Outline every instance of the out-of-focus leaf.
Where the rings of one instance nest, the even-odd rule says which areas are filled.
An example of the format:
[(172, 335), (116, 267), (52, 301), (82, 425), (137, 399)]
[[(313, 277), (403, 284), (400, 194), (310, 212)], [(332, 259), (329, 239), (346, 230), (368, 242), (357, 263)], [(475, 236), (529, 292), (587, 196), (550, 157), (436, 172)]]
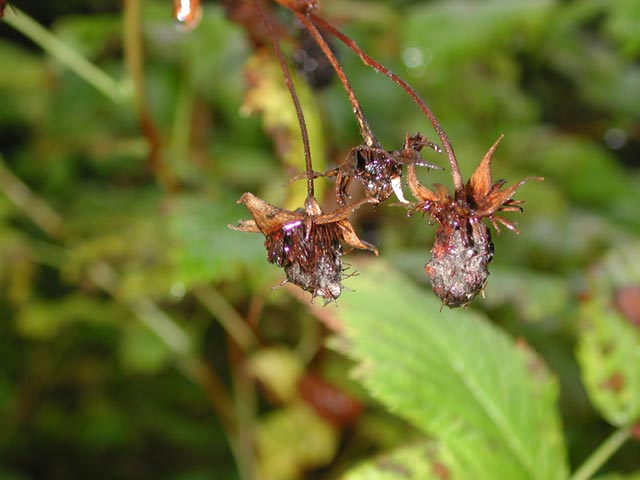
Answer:
[(624, 425), (640, 417), (640, 344), (640, 332), (601, 299), (594, 299), (585, 303), (581, 311), (580, 341), (578, 347), (578, 358), (581, 366), (584, 384), (594, 405), (609, 422), (617, 426)]
[(640, 246), (636, 245), (620, 246), (592, 271), (590, 298), (583, 304), (580, 312), (579, 339), (577, 354), (580, 364), (584, 383), (591, 400), (605, 418), (614, 425), (619, 426), (625, 425), (640, 418), (640, 326), (632, 324), (632, 319), (625, 318), (622, 311), (615, 304), (615, 294), (617, 289), (631, 285), (640, 286)]
[(437, 456), (437, 446), (432, 442), (426, 441), (418, 444), (401, 447), (391, 452), (380, 455), (373, 459), (366, 461), (350, 470), (343, 476), (344, 480), (441, 480), (447, 478), (449, 474), (445, 465), (439, 462)]
[(261, 420), (257, 428), (257, 443), (259, 478), (266, 480), (292, 480), (300, 478), (300, 473), (306, 469), (327, 465), (333, 457), (338, 446), (338, 435), (333, 426), (323, 420), (310, 408), (303, 404), (296, 403), (284, 409), (274, 411)]
[(273, 347), (259, 350), (249, 358), (248, 367), (252, 374), (281, 402), (289, 402), (298, 396), (297, 388), (297, 384), (304, 371), (304, 366), (301, 359), (290, 350), (280, 347)]
[(402, 30), (408, 43), (423, 46), (428, 50), (431, 66), (443, 67), (452, 62), (471, 57), (480, 57), (482, 53), (490, 57), (495, 46), (507, 42), (513, 42), (516, 37), (521, 39), (539, 30), (550, 13), (554, 2), (550, 0), (523, 0), (519, 1), (497, 0), (478, 2), (461, 0), (451, 1), (430, 2), (413, 9)]
[(123, 335), (120, 345), (119, 354), (120, 360), (126, 370), (132, 373), (155, 373), (170, 361), (172, 353), (169, 349), (166, 344), (161, 341), (157, 335), (153, 333), (146, 327), (137, 322), (128, 324), (122, 329)]
[(605, 31), (620, 43), (625, 54), (631, 57), (640, 53), (640, 30), (638, 27), (640, 24), (640, 6), (636, 0), (619, 0), (617, 2), (608, 2), (609, 15), (605, 23)]
[(486, 304), (492, 308), (507, 303), (512, 304), (523, 320), (536, 321), (557, 315), (566, 309), (571, 293), (566, 279), (559, 276), (552, 276), (516, 268), (503, 268), (493, 265), (491, 269), (491, 274), (489, 282), (485, 290)]
[(66, 327), (76, 322), (101, 323), (114, 323), (127, 315), (117, 304), (77, 294), (53, 301), (42, 300), (28, 304), (20, 311), (16, 321), (17, 327), (22, 334), (33, 339), (48, 340), (58, 334)]
[(640, 472), (636, 472), (634, 473), (613, 473), (602, 476), (598, 476), (593, 480), (640, 480)]
[(535, 139), (535, 145), (532, 144), (528, 155), (521, 158), (521, 163), (536, 164), (536, 174), (541, 174), (553, 181), (560, 182), (569, 196), (579, 202), (589, 205), (608, 208), (614, 213), (623, 214), (630, 219), (637, 217), (625, 203), (634, 198), (638, 200), (637, 180), (627, 174), (623, 168), (612, 155), (593, 142), (575, 137), (540, 135)]
[(53, 31), (66, 43), (84, 56), (91, 59), (95, 58), (108, 47), (117, 47), (120, 41), (122, 26), (122, 19), (115, 15), (93, 15), (89, 16), (81, 15), (75, 15), (62, 18), (53, 26)]
[(236, 225), (242, 219), (251, 217), (247, 210), (227, 200), (221, 202), (204, 198), (186, 196), (176, 200), (169, 217), (169, 228), (174, 241), (173, 249), (169, 252), (178, 267), (177, 280), (188, 286), (198, 283), (210, 281), (229, 280), (242, 271), (244, 266), (251, 266), (255, 274), (266, 266), (266, 252), (263, 246), (264, 239), (262, 235), (246, 233), (232, 230), (227, 227), (228, 224)]
[(517, 345), (481, 316), (470, 311), (443, 309), (433, 294), (418, 288), (382, 262), (370, 262), (351, 283), (357, 294), (344, 295), (337, 313), (344, 323), (350, 347), (347, 353), (360, 363), (357, 374), (373, 396), (393, 411), (442, 443), (442, 459), (454, 478), (473, 479), (517, 478), (522, 479), (559, 479), (567, 477), (567, 468), (558, 415), (556, 409), (557, 385), (537, 356), (524, 345)]

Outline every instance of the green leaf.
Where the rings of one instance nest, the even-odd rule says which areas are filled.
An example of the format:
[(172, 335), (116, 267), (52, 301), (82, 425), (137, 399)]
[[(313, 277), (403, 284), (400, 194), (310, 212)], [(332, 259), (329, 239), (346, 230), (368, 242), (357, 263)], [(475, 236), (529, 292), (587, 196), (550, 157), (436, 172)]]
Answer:
[(252, 273), (256, 274), (267, 265), (266, 252), (263, 246), (264, 238), (260, 235), (235, 231), (228, 228), (227, 224), (237, 224), (240, 219), (249, 218), (249, 211), (227, 200), (223, 202), (213, 201), (203, 198), (185, 196), (176, 201), (169, 218), (169, 227), (173, 240), (173, 249), (170, 254), (177, 266), (177, 281), (183, 282), (186, 287), (208, 281), (228, 280), (239, 273), (244, 265), (252, 265)]
[(132, 323), (127, 325), (123, 330), (123, 335), (119, 351), (119, 356), (120, 360), (127, 371), (135, 373), (154, 373), (158, 371), (173, 358), (173, 353), (161, 339), (147, 328), (140, 323)]
[(532, 321), (539, 321), (559, 314), (566, 310), (570, 295), (568, 282), (563, 277), (544, 274), (526, 270), (494, 266), (491, 269), (490, 280), (485, 290), (486, 304), (491, 307), (497, 307), (508, 303), (513, 305), (523, 320)]
[(494, 54), (498, 46), (508, 42), (513, 42), (515, 38), (522, 39), (527, 33), (540, 31), (554, 3), (549, 0), (523, 0), (517, 1), (493, 0), (481, 2), (476, 2), (464, 1), (445, 1), (425, 3), (414, 9), (408, 18), (403, 30), (407, 43), (424, 46), (432, 61), (428, 68), (446, 65), (460, 60)]
[(344, 480), (395, 480), (400, 478), (404, 480), (438, 480), (447, 477), (448, 473), (445, 466), (437, 461), (437, 448), (434, 442), (424, 441), (418, 444), (401, 447), (391, 452), (383, 454), (373, 459), (366, 461), (352, 469), (344, 476)]
[(55, 301), (47, 300), (34, 301), (20, 311), (16, 321), (17, 328), (24, 336), (34, 339), (49, 340), (69, 326), (77, 322), (113, 324), (125, 315), (118, 305), (78, 294), (74, 294)]
[(567, 476), (565, 453), (556, 406), (557, 384), (537, 356), (523, 344), (517, 344), (490, 324), (486, 318), (472, 311), (441, 309), (441, 305), (426, 287), (419, 288), (384, 263), (373, 262), (360, 270), (360, 275), (352, 279), (350, 285), (357, 293), (345, 296), (337, 313), (344, 323), (351, 356), (360, 363), (356, 373), (373, 397), (426, 433), (434, 436), (443, 446), (443, 462), (457, 479), (561, 479)]
[(619, 288), (631, 285), (640, 285), (640, 245), (619, 246), (598, 265), (592, 271), (590, 299), (584, 303), (580, 311), (579, 340), (577, 350), (577, 357), (580, 364), (584, 384), (593, 403), (603, 416), (613, 425), (622, 426), (640, 418), (640, 329), (617, 308), (615, 297)]
[(334, 456), (338, 446), (338, 438), (336, 429), (321, 418), (309, 407), (303, 404), (294, 404), (286, 408), (274, 411), (262, 418), (257, 428), (257, 450), (259, 454), (258, 464), (260, 473), (258, 478), (284, 480), (293, 480), (299, 478), (300, 471), (328, 464)]

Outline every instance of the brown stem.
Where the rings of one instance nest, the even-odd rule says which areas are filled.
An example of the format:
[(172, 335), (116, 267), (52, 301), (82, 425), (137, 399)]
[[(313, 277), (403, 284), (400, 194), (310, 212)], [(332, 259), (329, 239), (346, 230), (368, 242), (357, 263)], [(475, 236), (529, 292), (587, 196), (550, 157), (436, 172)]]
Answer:
[(309, 12), (308, 17), (315, 23), (342, 42), (360, 57), (364, 64), (371, 67), (387, 76), (405, 90), (427, 117), (433, 126), (443, 145), (448, 157), (450, 165), (456, 197), (458, 197), (464, 193), (464, 185), (458, 163), (452, 146), (447, 135), (431, 111), (413, 88), (402, 79), (362, 51), (358, 45), (353, 40), (322, 18), (315, 14)]
[(161, 148), (162, 144), (160, 135), (153, 120), (145, 94), (144, 79), (144, 58), (141, 27), (141, 9), (140, 0), (125, 0), (124, 5), (124, 26), (123, 30), (125, 62), (133, 84), (135, 105), (142, 134), (147, 139), (149, 147), (149, 154), (148, 159), (151, 170), (160, 184), (167, 190), (171, 192), (177, 189), (177, 181), (163, 159)]
[(301, 131), (304, 151), (307, 181), (307, 191), (308, 197), (314, 197), (314, 181), (315, 175), (313, 169), (309, 143), (308, 134), (303, 112), (293, 82), (292, 77), (281, 50), (277, 35), (267, 18), (259, 0), (252, 0), (269, 34), (275, 54), (278, 60), (285, 79), (286, 84), (294, 104)]
[(294, 11), (297, 17), (304, 25), (314, 38), (316, 42), (332, 65), (335, 71), (342, 83), (346, 91), (353, 109), (353, 112), (358, 122), (361, 133), (366, 145), (370, 147), (377, 146), (378, 143), (363, 113), (359, 103), (341, 66), (334, 54), (316, 27), (308, 18), (309, 14), (305, 15)]

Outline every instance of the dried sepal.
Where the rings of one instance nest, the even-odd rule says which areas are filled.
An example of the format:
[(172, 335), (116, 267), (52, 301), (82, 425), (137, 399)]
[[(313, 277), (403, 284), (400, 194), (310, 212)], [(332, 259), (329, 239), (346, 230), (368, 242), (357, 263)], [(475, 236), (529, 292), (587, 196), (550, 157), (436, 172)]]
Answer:
[(528, 177), (508, 188), (502, 189), (506, 182), (502, 179), (494, 183), (491, 174), (491, 162), (496, 149), (503, 136), (501, 135), (488, 151), (464, 187), (455, 190), (453, 196), (443, 185), (437, 185), (435, 191), (423, 186), (418, 180), (415, 166), (408, 166), (407, 171), (407, 180), (411, 193), (419, 201), (410, 206), (410, 214), (419, 211), (429, 215), (438, 225), (434, 245), (431, 251), (432, 257), (425, 266), (425, 271), (431, 282), (434, 291), (444, 304), (450, 307), (466, 306), (479, 292), (483, 291), (489, 274), (488, 265), (493, 257), (493, 245), (489, 228), (481, 220), (487, 218), (499, 232), (497, 223), (501, 223), (514, 232), (519, 233), (512, 222), (495, 214), (501, 211), (522, 211), (521, 202), (513, 199), (514, 194), (525, 183), (530, 180), (542, 181), (542, 177)]
[(236, 226), (228, 226), (236, 230), (255, 233), (259, 232), (264, 235), (268, 261), (284, 269), (288, 281), (311, 293), (313, 297), (319, 296), (328, 301), (337, 299), (343, 289), (341, 281), (344, 277), (342, 262), (343, 243), (351, 247), (371, 251), (378, 255), (377, 247), (359, 239), (347, 217), (364, 204), (378, 203), (375, 199), (367, 198), (355, 204), (325, 215), (314, 197), (307, 197), (304, 209), (290, 211), (276, 207), (250, 193), (245, 193), (237, 202), (246, 204), (254, 220), (242, 221)]

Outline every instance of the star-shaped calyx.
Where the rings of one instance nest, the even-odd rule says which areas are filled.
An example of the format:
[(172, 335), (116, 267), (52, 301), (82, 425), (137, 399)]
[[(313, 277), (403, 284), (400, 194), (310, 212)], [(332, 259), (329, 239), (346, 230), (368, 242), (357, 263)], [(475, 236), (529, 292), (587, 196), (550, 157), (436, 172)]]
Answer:
[(453, 197), (443, 185), (436, 185), (435, 191), (423, 186), (417, 178), (415, 166), (409, 165), (407, 169), (407, 179), (411, 192), (418, 202), (412, 205), (410, 213), (421, 211), (428, 214), (438, 225), (434, 245), (431, 251), (432, 257), (425, 266), (425, 272), (430, 279), (434, 291), (444, 304), (450, 307), (466, 306), (477, 294), (483, 290), (489, 274), (488, 265), (493, 257), (493, 245), (489, 228), (482, 222), (484, 218), (488, 219), (499, 233), (498, 222), (518, 234), (514, 223), (496, 214), (506, 211), (522, 211), (520, 205), (523, 201), (514, 200), (513, 196), (520, 187), (529, 180), (542, 181), (542, 177), (528, 177), (503, 190), (506, 180), (492, 181), (491, 170), (491, 162), (496, 149), (503, 137), (502, 134), (485, 155), (467, 183), (463, 186), (455, 158), (451, 162), (455, 188)]

